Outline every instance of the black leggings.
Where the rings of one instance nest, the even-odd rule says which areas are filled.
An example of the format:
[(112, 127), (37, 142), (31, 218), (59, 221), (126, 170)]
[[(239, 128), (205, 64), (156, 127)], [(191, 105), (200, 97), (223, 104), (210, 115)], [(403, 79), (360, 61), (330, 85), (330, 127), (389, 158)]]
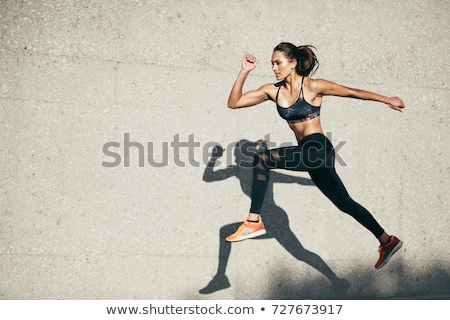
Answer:
[(307, 171), (316, 185), (322, 192), (327, 197), (342, 211), (350, 215), (370, 231), (378, 238), (384, 233), (384, 230), (367, 210), (351, 198), (341, 180), (337, 174), (334, 166), (335, 154), (334, 149), (330, 141), (322, 134), (317, 133), (307, 136), (296, 146), (272, 149), (256, 155), (254, 157), (252, 197), (250, 212), (260, 214), (268, 184), (269, 174), (270, 169), (284, 169), (298, 171)]

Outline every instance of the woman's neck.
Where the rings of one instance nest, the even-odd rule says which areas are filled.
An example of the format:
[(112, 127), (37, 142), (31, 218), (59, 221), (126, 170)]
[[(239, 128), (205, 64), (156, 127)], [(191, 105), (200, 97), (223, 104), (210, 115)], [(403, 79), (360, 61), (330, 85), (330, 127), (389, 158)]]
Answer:
[(301, 85), (302, 79), (304, 77), (299, 75), (295, 72), (294, 72), (286, 78), (284, 80), (287, 89), (292, 90), (298, 89)]

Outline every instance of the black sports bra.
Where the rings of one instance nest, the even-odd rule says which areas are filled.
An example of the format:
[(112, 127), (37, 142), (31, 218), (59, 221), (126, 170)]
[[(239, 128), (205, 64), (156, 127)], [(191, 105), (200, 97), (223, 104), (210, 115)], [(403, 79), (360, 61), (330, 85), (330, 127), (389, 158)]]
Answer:
[(295, 103), (291, 106), (287, 108), (282, 107), (278, 105), (278, 97), (281, 86), (284, 85), (284, 81), (279, 82), (274, 85), (278, 87), (278, 89), (275, 102), (276, 102), (277, 109), (280, 116), (284, 119), (290, 124), (301, 122), (305, 122), (313, 119), (320, 116), (320, 106), (314, 106), (308, 103), (303, 97), (303, 86), (304, 76), (302, 80), (300, 92), (299, 97)]

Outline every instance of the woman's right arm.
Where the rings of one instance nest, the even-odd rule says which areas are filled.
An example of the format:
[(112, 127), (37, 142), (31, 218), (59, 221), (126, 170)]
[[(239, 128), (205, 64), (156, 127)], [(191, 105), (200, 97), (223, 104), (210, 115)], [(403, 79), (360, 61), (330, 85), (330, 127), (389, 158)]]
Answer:
[(243, 86), (248, 75), (257, 65), (258, 61), (254, 56), (250, 55), (246, 55), (242, 61), (242, 67), (240, 72), (231, 90), (227, 105), (229, 108), (234, 109), (252, 106), (263, 102), (269, 99), (265, 89), (267, 85), (260, 88), (256, 90), (252, 90), (245, 93), (242, 93)]

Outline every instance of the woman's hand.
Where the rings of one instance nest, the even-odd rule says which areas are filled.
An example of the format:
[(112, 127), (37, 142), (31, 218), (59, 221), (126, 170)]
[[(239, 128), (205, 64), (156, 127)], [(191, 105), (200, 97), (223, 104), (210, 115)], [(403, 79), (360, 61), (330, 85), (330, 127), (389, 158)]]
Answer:
[(394, 110), (396, 110), (400, 112), (403, 112), (403, 110), (405, 107), (404, 103), (400, 98), (396, 97), (390, 97), (387, 103), (388, 106)]
[(227, 104), (228, 108), (234, 109), (253, 106), (261, 103), (269, 99), (268, 88), (273, 88), (273, 84), (267, 84), (263, 86), (256, 90), (252, 90), (245, 93), (242, 92), (243, 87), (246, 79), (250, 72), (255, 68), (259, 61), (258, 61), (254, 55), (246, 54), (242, 60), (242, 67), (240, 72), (233, 86), (229, 96)]
[(250, 72), (251, 71), (256, 67), (259, 61), (256, 57), (250, 54), (246, 54), (248, 55), (245, 55), (242, 61), (242, 71)]

